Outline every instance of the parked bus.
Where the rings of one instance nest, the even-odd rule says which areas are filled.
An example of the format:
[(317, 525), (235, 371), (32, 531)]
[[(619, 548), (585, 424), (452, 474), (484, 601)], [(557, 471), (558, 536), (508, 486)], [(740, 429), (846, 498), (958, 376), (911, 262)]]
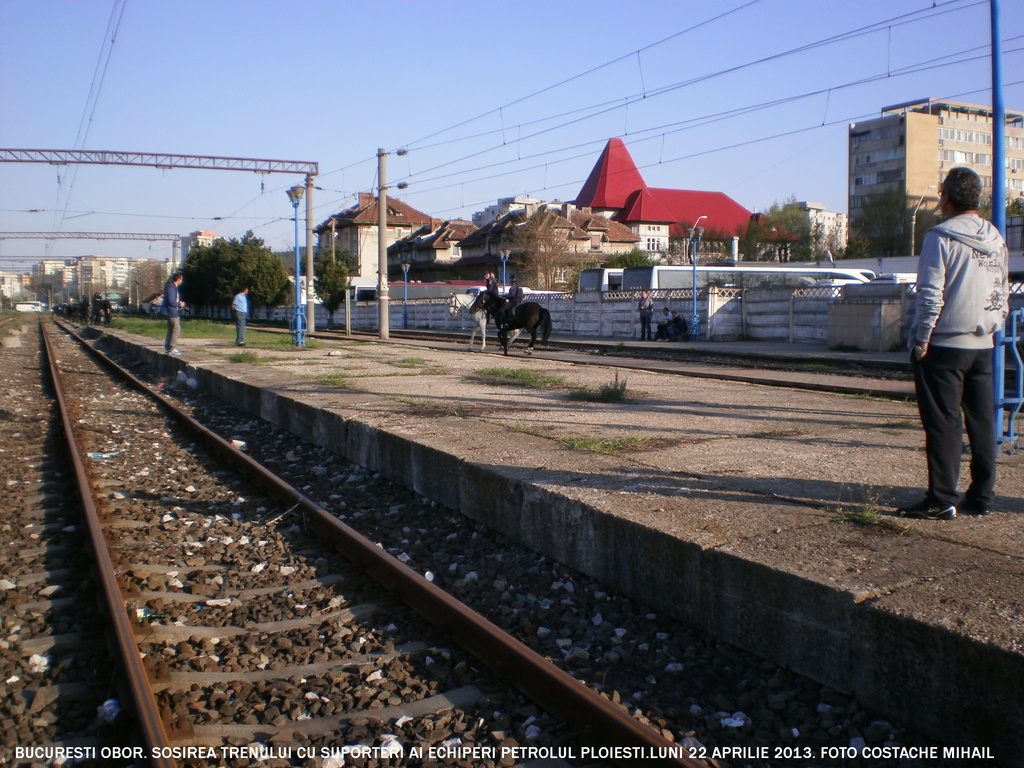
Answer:
[(39, 301), (25, 301), (21, 302), (14, 303), (14, 310), (20, 312), (41, 312), (45, 310), (45, 307), (43, 303)]
[(623, 268), (590, 268), (580, 271), (578, 292), (589, 292), (598, 291), (602, 292), (622, 290)]
[[(848, 269), (828, 267), (801, 267), (737, 265), (731, 266), (697, 265), (696, 270), (698, 288), (713, 285), (738, 288), (759, 287), (805, 287), (815, 285), (840, 285), (854, 283), (867, 283), (876, 276), (873, 271), (864, 269)], [(621, 291), (686, 289), (693, 287), (694, 271), (693, 266), (640, 266), (626, 268), (623, 273)]]

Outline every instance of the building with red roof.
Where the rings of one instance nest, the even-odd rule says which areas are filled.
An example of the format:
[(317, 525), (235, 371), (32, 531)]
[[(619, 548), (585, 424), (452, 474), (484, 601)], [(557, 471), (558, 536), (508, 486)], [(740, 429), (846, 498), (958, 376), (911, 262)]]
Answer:
[(650, 252), (664, 252), (668, 250), (669, 238), (686, 238), (687, 230), (699, 222), (706, 229), (705, 238), (724, 239), (745, 233), (752, 213), (724, 193), (701, 191), (654, 188), (648, 187), (621, 139), (612, 137), (608, 142), (575, 201), (576, 205), (609, 217), (629, 227), (640, 239), (639, 247)]

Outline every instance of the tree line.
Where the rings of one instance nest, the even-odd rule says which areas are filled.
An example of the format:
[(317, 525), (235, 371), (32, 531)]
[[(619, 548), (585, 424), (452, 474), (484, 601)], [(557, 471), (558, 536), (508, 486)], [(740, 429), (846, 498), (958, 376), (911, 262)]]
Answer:
[[(189, 253), (181, 268), (184, 279), (181, 288), (183, 299), (190, 305), (202, 307), (221, 307), (230, 305), (235, 294), (244, 287), (249, 287), (249, 300), (251, 308), (268, 308), (295, 303), (294, 283), (285, 264), (284, 254), (276, 254), (249, 230), (241, 239), (217, 239), (207, 246), (196, 246)], [(344, 302), (350, 266), (354, 263), (354, 256), (345, 252), (336, 258), (329, 253), (318, 254), (314, 266), (314, 289), (331, 316)]]

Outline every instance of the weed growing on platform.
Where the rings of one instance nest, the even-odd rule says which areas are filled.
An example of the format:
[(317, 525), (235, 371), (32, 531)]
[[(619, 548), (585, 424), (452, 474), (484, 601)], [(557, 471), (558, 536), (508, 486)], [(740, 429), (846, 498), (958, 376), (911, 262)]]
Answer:
[(387, 364), (398, 367), (413, 368), (422, 366), (426, 364), (426, 359), (419, 357), (406, 357), (398, 360), (386, 360)]
[(228, 358), (231, 363), (236, 363), (255, 364), (259, 362), (259, 357), (254, 351), (246, 351), (233, 353)]
[(626, 395), (627, 381), (624, 377), (621, 381), (616, 370), (615, 381), (595, 387), (582, 387), (572, 389), (569, 394), (570, 399), (592, 402), (610, 402), (619, 403), (628, 402)]
[(904, 533), (907, 529), (892, 518), (879, 512), (880, 508), (886, 505), (882, 498), (884, 494), (880, 488), (870, 488), (863, 491), (861, 500), (850, 504), (837, 506), (834, 522), (855, 524), (854, 525), (888, 528)]
[(803, 427), (791, 427), (787, 428), (779, 427), (774, 427), (760, 432), (750, 433), (740, 436), (750, 438), (772, 438), (793, 437), (807, 434), (807, 429)]
[(484, 383), (517, 385), (535, 389), (542, 389), (563, 386), (565, 382), (561, 376), (543, 375), (531, 370), (522, 368), (513, 369), (509, 368), (493, 367), (478, 370), (472, 374), (470, 378)]
[(884, 520), (883, 516), (877, 512), (873, 505), (865, 504), (860, 506), (851, 508), (840, 507), (837, 511), (835, 521), (842, 522), (865, 526), (878, 525)]
[(633, 436), (622, 438), (600, 438), (592, 436), (585, 436), (581, 437), (559, 437), (559, 442), (574, 450), (587, 451), (615, 456), (628, 451), (636, 451), (646, 446), (648, 439), (640, 436)]
[(407, 412), (413, 415), (425, 417), (450, 416), (465, 418), (474, 414), (462, 404), (455, 401), (430, 401), (400, 396), (391, 396), (391, 400), (409, 406)]
[(343, 389), (349, 388), (349, 377), (345, 374), (337, 373), (316, 377), (314, 380), (318, 383), (327, 386)]

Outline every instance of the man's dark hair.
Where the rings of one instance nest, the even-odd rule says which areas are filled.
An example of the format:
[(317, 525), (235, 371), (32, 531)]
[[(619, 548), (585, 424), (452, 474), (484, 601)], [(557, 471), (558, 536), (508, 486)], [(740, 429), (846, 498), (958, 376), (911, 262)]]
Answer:
[(982, 183), (977, 173), (967, 167), (957, 167), (950, 170), (942, 184), (942, 191), (946, 196), (949, 202), (956, 210), (961, 211), (977, 210), (980, 204), (982, 188)]
[(171, 274), (170, 279), (171, 282), (175, 282), (183, 277), (183, 274), (180, 272), (175, 272)]

